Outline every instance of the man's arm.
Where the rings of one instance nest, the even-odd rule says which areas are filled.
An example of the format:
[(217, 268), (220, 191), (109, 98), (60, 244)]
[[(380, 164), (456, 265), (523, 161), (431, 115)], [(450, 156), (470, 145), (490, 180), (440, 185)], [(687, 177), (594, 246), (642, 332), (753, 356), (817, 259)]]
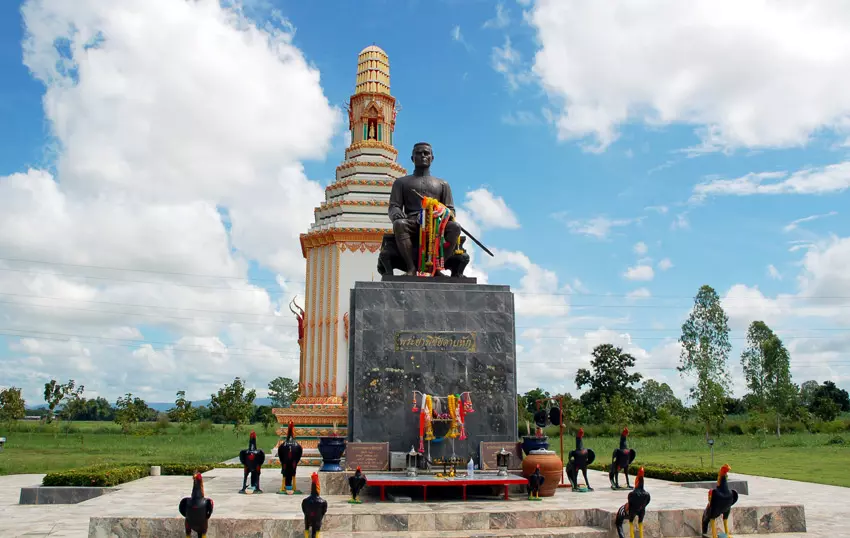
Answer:
[(455, 210), (451, 188), (447, 181), (443, 181), (442, 192), (442, 200), (439, 201), (450, 210), (453, 218), (455, 215)]
[(388, 214), (391, 222), (406, 217), (404, 210), (403, 190), (401, 184), (398, 179), (393, 182), (390, 196)]

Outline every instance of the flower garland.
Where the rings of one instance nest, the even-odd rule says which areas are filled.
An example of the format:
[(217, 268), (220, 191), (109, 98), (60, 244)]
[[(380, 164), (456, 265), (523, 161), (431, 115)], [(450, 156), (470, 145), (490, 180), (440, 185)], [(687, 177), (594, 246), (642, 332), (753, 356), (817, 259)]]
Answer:
[[(459, 394), (451, 394), (445, 397), (439, 397), (425, 394), (414, 390), (412, 412), (419, 413), (419, 452), (424, 453), (424, 441), (431, 441), (436, 439), (433, 430), (433, 420), (450, 421), (449, 430), (444, 437), (451, 439), (458, 438), (462, 440), (467, 439), (467, 433), (465, 429), (466, 414), (474, 413), (470, 392), (466, 392)], [(421, 406), (418, 405), (417, 394), (421, 396)], [(443, 409), (444, 402), (447, 409)]]
[(423, 197), (419, 220), (420, 229), (419, 246), (419, 267), (418, 276), (434, 276), (436, 272), (444, 269), (445, 259), (443, 240), (446, 225), (451, 218), (451, 211), (444, 205), (432, 197)]

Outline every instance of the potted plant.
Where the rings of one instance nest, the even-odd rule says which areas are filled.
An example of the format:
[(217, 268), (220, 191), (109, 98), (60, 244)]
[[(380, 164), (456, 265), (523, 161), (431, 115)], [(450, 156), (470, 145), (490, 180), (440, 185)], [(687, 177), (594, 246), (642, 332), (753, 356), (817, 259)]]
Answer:
[(549, 448), (548, 438), (543, 433), (542, 428), (537, 428), (535, 435), (531, 435), (530, 424), (527, 420), (526, 423), (528, 435), (524, 436), (521, 446), (523, 451), (526, 456), (530, 454), (531, 451), (541, 449), (545, 450)]
[(322, 457), (323, 463), (319, 470), (327, 472), (340, 472), (343, 470), (340, 464), (341, 459), (345, 451), (346, 445), (346, 439), (338, 434), (336, 422), (334, 423), (333, 430), (330, 435), (319, 437), (318, 449)]

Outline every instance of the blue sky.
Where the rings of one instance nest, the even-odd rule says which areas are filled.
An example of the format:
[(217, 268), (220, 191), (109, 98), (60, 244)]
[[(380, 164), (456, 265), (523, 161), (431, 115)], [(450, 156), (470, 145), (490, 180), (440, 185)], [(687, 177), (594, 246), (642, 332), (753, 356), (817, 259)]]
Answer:
[[(358, 50), (375, 42), (390, 56), (392, 91), (402, 105), (394, 140), (404, 167), (414, 141), (430, 141), (437, 156), (432, 171), (450, 182), (462, 214), (498, 256), (491, 261), (475, 254), (475, 268), (491, 283), (510, 283), (518, 296), (520, 387), (577, 392), (572, 378), (597, 343), (612, 342), (633, 353), (645, 375), (665, 380), (682, 396), (688, 386), (674, 370), (680, 327), (701, 284), (714, 286), (730, 315), (734, 348), (728, 363), (736, 373), (747, 323), (762, 318), (782, 335), (793, 354), (795, 381), (831, 379), (849, 389), (848, 330), (850, 235), (847, 217), (849, 99), (839, 90), (850, 76), (850, 43), (836, 24), (848, 15), (813, 2), (808, 19), (775, 2), (744, 13), (728, 2), (683, 6), (661, 1), (607, 10), (585, 1), (249, 2), (239, 16), (209, 0), (190, 7), (176, 0), (132, 1), (120, 6), (93, 0), (74, 7), (46, 1), (0, 5), (0, 195), (0, 224), (0, 291), (7, 293), (0, 305), (0, 360), (8, 363), (2, 385), (22, 386), (31, 400), (50, 377), (73, 378), (111, 399), (130, 389), (152, 399), (168, 399), (182, 387), (199, 399), (237, 374), (262, 389), (272, 376), (297, 373), (291, 317), (273, 315), (299, 289), (304, 276), (297, 239), (343, 156), (345, 142), (341, 108), (352, 92)], [(100, 31), (106, 38), (91, 50), (83, 44)], [(67, 77), (61, 63), (72, 64), (79, 79)], [(233, 225), (220, 221), (218, 209), (226, 208)], [(239, 285), (245, 293), (221, 289)]]

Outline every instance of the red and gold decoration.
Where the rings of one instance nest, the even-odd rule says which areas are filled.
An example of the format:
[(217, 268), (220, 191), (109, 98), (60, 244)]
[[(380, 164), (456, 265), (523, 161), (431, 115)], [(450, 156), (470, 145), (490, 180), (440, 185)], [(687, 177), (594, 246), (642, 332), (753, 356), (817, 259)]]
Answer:
[(419, 413), (419, 452), (423, 453), (425, 449), (424, 442), (436, 439), (433, 428), (433, 422), (449, 422), (449, 429), (443, 438), (465, 440), (467, 436), (465, 429), (465, 419), (467, 414), (474, 413), (470, 392), (465, 392), (458, 394), (453, 394), (443, 397), (425, 394), (419, 391), (414, 391), (412, 412)]
[(418, 276), (434, 276), (437, 272), (445, 269), (445, 253), (444, 234), (446, 225), (452, 217), (451, 211), (444, 205), (435, 199), (427, 196), (422, 198), (422, 208), (419, 221), (420, 228), (419, 247), (419, 267)]

